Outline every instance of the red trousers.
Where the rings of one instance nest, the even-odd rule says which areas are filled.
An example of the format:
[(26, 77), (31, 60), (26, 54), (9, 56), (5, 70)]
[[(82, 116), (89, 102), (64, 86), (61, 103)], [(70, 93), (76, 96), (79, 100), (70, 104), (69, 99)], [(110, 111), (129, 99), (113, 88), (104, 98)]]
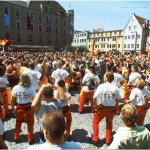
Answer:
[(91, 111), (94, 112), (94, 103), (93, 99), (94, 93), (96, 91), (88, 92), (83, 91), (82, 96), (80, 100), (80, 102), (79, 109), (78, 109), (81, 113), (82, 111), (87, 97), (88, 98), (89, 98), (91, 105)]
[(135, 106), (137, 109), (138, 117), (138, 121), (137, 119), (136, 123), (138, 126), (143, 126), (144, 125), (144, 121), (146, 113), (146, 109), (145, 111), (146, 105), (142, 105), (144, 106)]
[(97, 111), (95, 112), (93, 120), (93, 135), (92, 140), (98, 142), (99, 126), (98, 128), (99, 123), (102, 119), (106, 117), (106, 143), (110, 143), (111, 136), (112, 130), (112, 123), (115, 111), (115, 107), (108, 107), (100, 105), (99, 106), (99, 107)]
[(4, 125), (4, 117), (1, 104), (0, 105), (0, 116), (1, 120), (3, 123)]
[(32, 142), (33, 140), (33, 135), (34, 119), (34, 112), (32, 108), (31, 107), (31, 103), (24, 105), (18, 105), (16, 111), (16, 125), (14, 137), (14, 140), (18, 140), (20, 132), (22, 122), (23, 122), (27, 123), (28, 129), (28, 142)]
[(70, 137), (70, 131), (71, 127), (72, 119), (70, 108), (70, 106), (66, 105), (68, 106), (64, 106), (62, 109), (63, 114), (66, 120), (66, 130), (65, 135), (67, 138)]

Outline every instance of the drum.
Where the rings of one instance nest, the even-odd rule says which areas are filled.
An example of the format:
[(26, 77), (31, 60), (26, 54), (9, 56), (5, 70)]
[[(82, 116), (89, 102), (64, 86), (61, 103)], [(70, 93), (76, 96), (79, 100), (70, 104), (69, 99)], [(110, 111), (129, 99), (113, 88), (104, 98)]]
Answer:
[(11, 87), (7, 87), (6, 89), (2, 90), (1, 89), (1, 93), (4, 99), (5, 103), (7, 103), (9, 106), (11, 103), (11, 99), (12, 95), (11, 91)]

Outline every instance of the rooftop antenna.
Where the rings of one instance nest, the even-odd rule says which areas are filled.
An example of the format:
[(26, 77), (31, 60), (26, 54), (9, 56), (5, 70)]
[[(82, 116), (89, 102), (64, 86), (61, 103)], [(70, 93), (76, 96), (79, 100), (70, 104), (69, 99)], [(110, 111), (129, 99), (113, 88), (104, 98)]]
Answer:
[(69, 4), (69, 9), (71, 9), (71, 1)]

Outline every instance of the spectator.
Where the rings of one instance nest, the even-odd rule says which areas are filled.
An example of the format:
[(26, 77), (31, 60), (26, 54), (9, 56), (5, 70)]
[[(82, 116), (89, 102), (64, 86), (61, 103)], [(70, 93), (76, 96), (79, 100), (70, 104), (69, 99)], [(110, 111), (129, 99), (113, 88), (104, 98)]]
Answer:
[[(45, 85), (44, 85), (41, 87), (36, 95), (32, 104), (32, 107), (35, 111), (35, 116), (40, 119), (41, 119), (44, 113), (49, 110), (57, 110), (61, 111), (61, 102), (59, 100), (55, 100), (54, 98), (54, 94), (53, 87), (49, 84)], [(43, 138), (43, 134), (44, 133), (40, 132), (40, 143), (44, 143), (45, 141), (44, 136)], [(43, 97), (47, 103), (48, 104), (41, 104), (41, 100), (43, 94)]]
[(136, 126), (135, 124), (137, 120), (138, 116), (136, 107), (132, 105), (127, 104), (122, 108), (120, 116), (124, 123), (125, 127), (121, 127), (117, 130), (115, 136), (114, 134), (114, 139), (112, 143), (108, 148), (109, 149), (150, 149), (150, 132), (145, 127), (141, 126)]
[(35, 150), (33, 149), (40, 150), (42, 149), (47, 150), (54, 150), (71, 149), (82, 149), (81, 146), (76, 143), (72, 142), (65, 142), (64, 139), (65, 124), (65, 120), (63, 114), (61, 112), (54, 110), (50, 110), (46, 112), (45, 112), (42, 118), (42, 123), (44, 136), (46, 140), (47, 141), (43, 144), (36, 146), (30, 147), (26, 150)]

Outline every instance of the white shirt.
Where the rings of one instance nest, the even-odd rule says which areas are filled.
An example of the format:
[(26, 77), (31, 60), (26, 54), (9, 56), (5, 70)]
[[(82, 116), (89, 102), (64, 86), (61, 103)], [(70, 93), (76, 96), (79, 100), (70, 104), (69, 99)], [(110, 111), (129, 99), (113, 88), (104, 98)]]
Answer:
[(97, 103), (98, 105), (101, 104), (105, 106), (112, 106), (112, 107), (116, 105), (116, 98), (119, 99), (123, 99), (124, 97), (124, 96), (121, 92), (119, 88), (110, 83), (106, 83), (99, 85), (99, 86), (95, 92), (94, 97), (98, 98), (97, 99)]
[(16, 85), (13, 89), (12, 92), (12, 96), (16, 98), (17, 98), (17, 103), (22, 104), (26, 104), (31, 102), (33, 96), (34, 97), (36, 95), (35, 88), (32, 86), (31, 86), (28, 88), (24, 88), (24, 87), (20, 85)]
[(141, 78), (141, 75), (137, 72), (133, 72), (135, 73), (131, 73), (129, 77), (129, 83), (130, 81), (132, 86), (133, 84), (135, 87), (135, 81), (137, 78)]
[(9, 81), (7, 80), (8, 79), (2, 76), (0, 76), (0, 88), (6, 88), (7, 86), (8, 83), (9, 85)]
[(114, 75), (114, 80), (110, 83), (118, 87), (120, 87), (120, 82), (124, 80), (124, 79), (121, 74), (117, 73), (113, 73)]
[[(60, 101), (62, 106), (60, 107), (63, 107), (71, 104), (69, 104), (69, 100), (71, 96), (72, 95), (68, 92), (66, 92), (66, 94), (67, 100), (58, 100)], [(57, 99), (57, 90), (55, 90), (54, 93), (54, 98)]]
[(42, 150), (40, 149), (47, 150), (61, 150), (65, 149), (72, 150), (78, 149), (82, 150), (82, 148), (78, 143), (72, 142), (67, 142), (67, 141), (59, 145), (51, 145), (46, 143), (37, 145), (35, 146), (31, 146), (28, 148), (26, 149), (29, 150)]
[(92, 73), (87, 73), (84, 77), (82, 82), (86, 82), (86, 86), (83, 86), (83, 91), (88, 92), (94, 91), (97, 89), (93, 90), (89, 90), (88, 86), (90, 82), (90, 79), (94, 79), (95, 84), (96, 86), (96, 83), (100, 82), (100, 80), (97, 75), (95, 75)]
[(38, 64), (38, 65), (34, 67), (40, 72), (42, 72), (42, 68), (41, 64)]
[(41, 75), (42, 74), (38, 71), (27, 69), (29, 70), (25, 70), (23, 73), (23, 74), (27, 74), (30, 78), (32, 86), (35, 88), (36, 91), (39, 87), (38, 86), (38, 80), (40, 79)]
[(69, 74), (66, 70), (62, 69), (58, 69), (54, 71), (53, 71), (51, 76), (54, 80), (55, 78), (55, 86), (58, 86), (58, 82), (61, 80), (65, 80), (66, 77), (70, 75)]
[(3, 135), (5, 131), (4, 126), (0, 118), (0, 135)]
[(133, 89), (132, 89), (129, 99), (134, 99), (133, 104), (133, 105), (137, 106), (141, 106), (145, 104), (146, 98), (150, 98), (150, 91), (147, 89), (145, 88), (141, 89), (135, 88)]

